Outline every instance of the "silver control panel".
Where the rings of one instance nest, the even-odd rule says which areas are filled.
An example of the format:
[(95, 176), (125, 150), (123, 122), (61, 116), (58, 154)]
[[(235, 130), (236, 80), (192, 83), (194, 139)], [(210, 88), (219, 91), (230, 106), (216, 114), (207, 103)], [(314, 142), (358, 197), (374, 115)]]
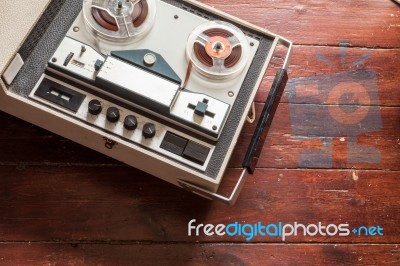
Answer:
[[(104, 57), (93, 48), (69, 37), (65, 37), (52, 57), (49, 61), (50, 66), (49, 70), (58, 74), (63, 73), (67, 73), (74, 76), (78, 79), (87, 82), (99, 82), (103, 83), (103, 88), (96, 88), (102, 92), (109, 93), (112, 97), (127, 100), (126, 95), (130, 95), (129, 103), (139, 108), (184, 127), (192, 131), (214, 140), (218, 139), (221, 133), (228, 114), (230, 110), (230, 104), (203, 93), (194, 92), (187, 90), (181, 90), (179, 84), (158, 76), (125, 62), (111, 56)], [(152, 60), (145, 58), (150, 54), (146, 54), (143, 60)]]

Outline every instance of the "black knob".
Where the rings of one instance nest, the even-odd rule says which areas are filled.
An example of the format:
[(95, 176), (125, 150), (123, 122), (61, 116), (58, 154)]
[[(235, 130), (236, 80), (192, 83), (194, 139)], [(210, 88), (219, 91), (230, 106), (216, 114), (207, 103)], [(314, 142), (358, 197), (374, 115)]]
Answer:
[(143, 127), (143, 131), (142, 132), (143, 136), (147, 139), (149, 138), (153, 138), (154, 137), (156, 133), (156, 129), (154, 124), (150, 123), (146, 123)]
[(120, 117), (120, 115), (119, 110), (115, 107), (109, 107), (107, 110), (107, 112), (106, 117), (109, 122), (114, 123), (118, 121)]
[(130, 130), (135, 130), (137, 127), (137, 118), (133, 115), (129, 115), (125, 117), (124, 124), (125, 129), (129, 130), (132, 131)]
[(99, 100), (93, 99), (95, 100), (91, 100), (88, 105), (88, 112), (93, 115), (97, 115), (101, 113), (102, 109), (102, 108), (101, 104)]

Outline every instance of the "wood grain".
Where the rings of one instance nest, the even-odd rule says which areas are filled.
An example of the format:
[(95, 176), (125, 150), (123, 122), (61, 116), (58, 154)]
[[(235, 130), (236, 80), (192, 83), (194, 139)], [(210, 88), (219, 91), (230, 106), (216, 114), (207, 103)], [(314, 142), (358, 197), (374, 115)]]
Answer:
[(328, 244), (314, 245), (288, 245), (270, 244), (238, 245), (222, 244), (218, 245), (202, 244), (151, 244), (141, 243), (117, 245), (89, 243), (84, 244), (74, 243), (70, 244), (38, 243), (22, 243), (20, 244), (0, 244), (0, 254), (1, 258), (0, 265), (89, 265), (214, 265), (260, 265), (260, 262), (264, 265), (395, 265), (400, 263), (399, 247), (395, 245), (332, 245)]
[(350, 46), (359, 47), (386, 48), (399, 48), (400, 30), (400, 11), (398, 5), (392, 1), (369, 0), (349, 1), (321, 1), (291, 0), (287, 1), (283, 0), (266, 1), (248, 0), (236, 0), (233, 5), (232, 1), (222, 0), (202, 0), (201, 2), (211, 5), (219, 9), (276, 33), (286, 37), (291, 40), (296, 44), (326, 46), (337, 46), (340, 41), (345, 40)]
[[(0, 113), (0, 265), (222, 265), (399, 265), (400, 221), (400, 94), (399, 86), (400, 60), (400, 8), (393, 1), (385, 0), (334, 1), (276, 0), (272, 1), (240, 0), (200, 0), (206, 3), (292, 40), (295, 45), (289, 72), (290, 79), (269, 134), (255, 175), (249, 176), (235, 207), (230, 207), (205, 200), (142, 172), (4, 113)], [(279, 237), (255, 236), (250, 242), (243, 236), (188, 236), (187, 225), (193, 218), (198, 223), (227, 224), (237, 221), (241, 223), (297, 223), (349, 224), (349, 228), (380, 225), (383, 229), (383, 236), (350, 235), (346, 237), (334, 236), (290, 236), (284, 241)], [(255, 125), (247, 124), (242, 133), (219, 192), (226, 196), (234, 187), (241, 163)], [(278, 47), (256, 97), (256, 110), (258, 118), (277, 69), (282, 66), (286, 50)], [(310, 152), (320, 151), (329, 155), (309, 157)], [(366, 115), (360, 122), (354, 118), (358, 113)], [(341, 122), (351, 121), (346, 128)]]
[[(338, 73), (353, 73), (359, 71), (372, 71), (375, 75), (375, 80), (370, 81), (376, 83), (376, 89), (378, 93), (378, 100), (368, 103), (372, 105), (389, 106), (399, 106), (400, 96), (398, 73), (400, 73), (400, 65), (395, 62), (400, 62), (400, 48), (393, 49), (342, 48), (338, 47), (302, 46), (294, 45), (294, 51), (289, 70), (289, 86), (291, 81), (300, 78), (304, 78), (304, 85), (300, 89), (305, 95), (309, 95), (308, 101), (306, 96), (301, 103), (329, 104), (328, 98), (314, 97), (317, 92), (321, 93), (334, 87), (328, 84), (337, 84)], [(266, 99), (274, 77), (276, 73), (276, 69), (282, 66), (285, 54), (285, 51), (281, 51), (273, 56), (274, 57), (257, 95), (257, 101), (262, 102)], [(288, 102), (288, 96), (296, 92), (296, 87), (288, 86), (285, 91), (285, 96), (281, 102)], [(320, 83), (327, 85), (316, 88), (306, 83), (307, 78), (313, 79)], [(362, 77), (354, 75), (346, 79), (347, 82), (360, 83)], [(400, 47), (400, 36), (398, 43)], [(351, 91), (351, 85), (348, 89)], [(339, 46), (339, 42), (335, 44)]]
[[(382, 124), (381, 128), (375, 131), (355, 133), (356, 139), (349, 138), (348, 134), (338, 134), (333, 137), (329, 137), (328, 132), (323, 131), (330, 125), (314, 117), (306, 116), (302, 113), (291, 114), (290, 105), (284, 104), (280, 104), (268, 135), (258, 166), (261, 167), (284, 168), (298, 168), (301, 154), (306, 151), (324, 149), (323, 141), (331, 139), (335, 142), (325, 148), (332, 153), (332, 165), (330, 168), (374, 169), (381, 169), (400, 170), (400, 146), (399, 142), (400, 122), (400, 109), (391, 107), (385, 108), (379, 108), (380, 117), (371, 117), (378, 121), (369, 120), (373, 125), (382, 119)], [(377, 150), (380, 156), (380, 160), (373, 163), (368, 163), (361, 159), (356, 162), (349, 162), (349, 159), (356, 157), (363, 151), (363, 146), (359, 146), (360, 150), (356, 149), (348, 151), (346, 146), (350, 143), (354, 143), (371, 147)], [(241, 151), (246, 149), (250, 140), (250, 136), (254, 129), (254, 125), (247, 125), (243, 132), (241, 141), (239, 143), (240, 147), (235, 151), (230, 164), (233, 167), (239, 167), (242, 161)], [(295, 131), (303, 125), (301, 123), (293, 125), (293, 115), (297, 116), (296, 121), (300, 121), (309, 119), (313, 119), (317, 122), (317, 126), (314, 131), (308, 134), (296, 135), (293, 131)], [(306, 106), (316, 115), (322, 115), (322, 110), (320, 105), (312, 105), (310, 104)], [(317, 164), (311, 164), (308, 168), (319, 168)], [(261, 106), (257, 104), (257, 110), (261, 112)], [(370, 107), (358, 107), (362, 109), (367, 109)], [(319, 136), (312, 135), (318, 132)]]
[[(258, 169), (254, 176), (250, 176), (236, 205), (232, 208), (217, 202), (210, 202), (159, 180), (147, 174), (128, 167), (102, 167), (100, 172), (98, 167), (21, 167), (2, 166), (0, 209), (2, 213), (0, 223), (1, 241), (43, 241), (50, 240), (65, 241), (82, 240), (167, 241), (246, 242), (245, 237), (209, 237), (203, 234), (198, 237), (188, 237), (187, 227), (189, 220), (196, 219), (198, 223), (228, 224), (237, 221), (241, 223), (292, 223), (296, 222), (308, 224), (321, 222), (326, 225), (333, 223), (348, 223), (351, 229), (363, 226), (380, 226), (384, 228), (384, 236), (351, 235), (347, 237), (299, 236), (286, 239), (287, 242), (390, 243), (398, 243), (400, 232), (397, 222), (400, 218), (400, 201), (399, 172), (343, 170), (308, 170)], [(240, 171), (231, 168), (227, 174), (221, 193), (225, 193), (232, 189)], [(256, 236), (251, 242), (282, 242), (281, 237), (268, 237)]]

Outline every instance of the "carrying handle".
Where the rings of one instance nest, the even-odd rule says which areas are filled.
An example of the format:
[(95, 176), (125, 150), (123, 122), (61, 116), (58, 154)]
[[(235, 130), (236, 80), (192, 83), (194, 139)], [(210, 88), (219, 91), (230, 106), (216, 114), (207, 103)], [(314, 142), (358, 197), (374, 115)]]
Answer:
[(256, 128), (242, 164), (243, 168), (240, 176), (234, 188), (229, 197), (226, 197), (212, 192), (183, 180), (178, 179), (178, 184), (183, 188), (191, 192), (212, 200), (216, 200), (229, 205), (234, 205), (239, 195), (249, 173), (253, 174), (265, 142), (266, 137), (270, 127), (281, 98), (288, 79), (287, 71), (292, 53), (292, 43), (284, 38), (278, 37), (275, 40), (276, 43), (280, 43), (288, 48), (287, 54), (282, 68), (278, 70), (262, 112), (258, 122)]
[(277, 41), (288, 48), (287, 55), (282, 68), (278, 70), (264, 106), (249, 146), (244, 159), (242, 166), (247, 169), (250, 174), (253, 174), (257, 165), (260, 156), (269, 130), (276, 111), (284, 91), (288, 78), (287, 70), (290, 63), (290, 59), (292, 54), (292, 43), (285, 39), (281, 38)]
[(258, 122), (249, 146), (244, 159), (242, 166), (248, 170), (250, 174), (253, 174), (257, 164), (268, 133), (270, 127), (281, 98), (288, 79), (287, 70), (283, 68), (278, 70), (262, 112)]

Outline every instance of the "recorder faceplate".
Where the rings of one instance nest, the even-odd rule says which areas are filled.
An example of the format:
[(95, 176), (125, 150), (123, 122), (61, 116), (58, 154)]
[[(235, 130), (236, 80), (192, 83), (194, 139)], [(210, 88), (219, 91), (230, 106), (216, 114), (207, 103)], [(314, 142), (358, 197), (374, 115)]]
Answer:
[(157, 0), (132, 0), (128, 1), (106, 0), (72, 0), (68, 1), (50, 1), (48, 6), (19, 51), (24, 65), (9, 86), (2, 85), (6, 92), (0, 99), (3, 103), (3, 109), (20, 117), (175, 184), (193, 190), (188, 184), (194, 184), (210, 192), (195, 191), (205, 196), (217, 190), (255, 95), (276, 45), (281, 42), (290, 48), (291, 43), (280, 37), (193, 1)]

